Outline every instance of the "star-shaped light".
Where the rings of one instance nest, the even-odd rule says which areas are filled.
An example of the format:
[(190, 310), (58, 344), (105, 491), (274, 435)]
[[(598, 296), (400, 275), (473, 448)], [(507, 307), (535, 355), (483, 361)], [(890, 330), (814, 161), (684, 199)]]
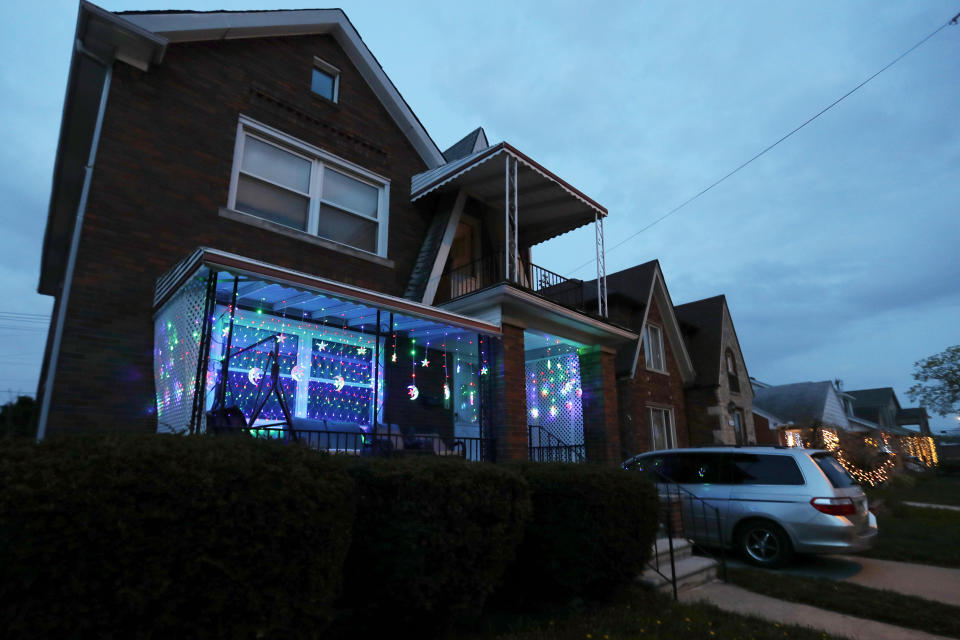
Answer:
[(285, 335), (281, 333), (278, 338), (280, 344), (285, 344), (286, 337)]
[(488, 373), (488, 369), (487, 366), (483, 366), (480, 371), (481, 376), (482, 375), (486, 375)]
[(429, 365), (429, 360), (425, 357), (421, 362), (421, 366), (426, 367), (430, 366)]
[(367, 348), (362, 346), (357, 349), (357, 354), (362, 356), (366, 354), (367, 352)]
[(325, 341), (321, 341), (318, 346), (318, 350), (320, 351), (324, 351), (327, 347), (328, 345)]
[(394, 352), (391, 357), (391, 362), (397, 362), (397, 356), (396, 352)]

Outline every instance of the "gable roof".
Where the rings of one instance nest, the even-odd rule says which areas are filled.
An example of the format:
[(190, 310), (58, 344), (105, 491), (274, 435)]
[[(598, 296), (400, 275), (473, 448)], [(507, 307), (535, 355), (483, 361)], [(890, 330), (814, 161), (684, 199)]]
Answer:
[[(617, 372), (629, 372), (630, 378), (635, 375), (641, 349), (643, 328), (646, 323), (652, 301), (656, 300), (667, 335), (684, 382), (688, 383), (694, 380), (696, 375), (694, 364), (687, 349), (658, 260), (655, 259), (606, 276), (608, 305), (610, 300), (618, 301), (643, 311), (642, 318), (633, 328), (640, 336), (632, 348), (622, 348), (618, 350), (616, 358)], [(597, 299), (597, 279), (583, 283), (584, 304), (588, 306)]]
[(452, 162), (481, 150), (486, 149), (489, 145), (486, 135), (482, 127), (478, 127), (442, 153), (447, 162)]
[(726, 302), (723, 294), (713, 297), (687, 303), (675, 307), (675, 312), (679, 321), (687, 327), (684, 333), (689, 351), (697, 372), (696, 381), (697, 386), (715, 386), (719, 384), (722, 358), (723, 318), (723, 309)]
[(846, 429), (849, 425), (845, 415), (828, 415), (827, 408), (830, 393), (836, 395), (836, 389), (829, 380), (819, 382), (805, 382), (756, 388), (753, 400), (753, 405), (780, 418), (801, 426), (832, 426)]
[(888, 406), (891, 396), (898, 410), (900, 405), (893, 388), (889, 387), (844, 391), (853, 398), (853, 405), (855, 409), (876, 409)]

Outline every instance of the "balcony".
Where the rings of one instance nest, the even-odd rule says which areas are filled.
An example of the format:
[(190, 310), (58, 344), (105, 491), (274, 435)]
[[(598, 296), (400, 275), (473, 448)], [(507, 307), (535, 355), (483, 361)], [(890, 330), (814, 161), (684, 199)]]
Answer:
[(459, 267), (449, 269), (443, 273), (437, 292), (436, 302), (441, 303), (451, 301), (495, 285), (507, 283), (581, 312), (586, 311), (584, 303), (584, 281), (577, 279), (571, 279), (529, 262), (521, 258), (517, 258), (517, 269), (510, 269), (506, 253), (500, 251)]

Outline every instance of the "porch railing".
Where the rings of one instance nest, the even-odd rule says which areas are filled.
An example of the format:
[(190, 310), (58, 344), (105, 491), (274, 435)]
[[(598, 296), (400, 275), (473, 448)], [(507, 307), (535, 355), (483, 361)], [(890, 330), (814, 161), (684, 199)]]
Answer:
[(535, 425), (528, 425), (528, 460), (535, 462), (550, 462), (581, 463), (586, 461), (586, 452), (583, 444), (570, 445), (542, 427)]
[(449, 291), (439, 291), (442, 299), (449, 292), (447, 299), (452, 300), (496, 284), (507, 282), (543, 296), (569, 307), (583, 310), (584, 304), (583, 280), (570, 279), (542, 267), (518, 258), (515, 278), (508, 277), (505, 253), (499, 252), (484, 257), (468, 264), (449, 270), (444, 274), (449, 280)]
[(253, 437), (293, 443), (330, 454), (365, 456), (391, 456), (424, 455), (458, 457), (474, 461), (491, 460), (494, 444), (488, 439), (473, 437), (449, 437), (432, 434), (403, 435), (396, 433), (367, 433), (289, 428), (285, 426), (254, 427), (241, 430)]

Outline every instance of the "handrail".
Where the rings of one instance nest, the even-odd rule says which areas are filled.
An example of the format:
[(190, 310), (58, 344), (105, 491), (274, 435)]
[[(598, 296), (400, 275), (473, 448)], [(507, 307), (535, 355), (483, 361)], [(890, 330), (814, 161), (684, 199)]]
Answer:
[[(584, 445), (570, 445), (540, 425), (528, 425), (528, 460), (536, 462), (566, 462), (581, 463), (586, 462)], [(535, 446), (533, 429), (538, 429)], [(542, 443), (546, 434), (546, 446)]]
[[(727, 582), (726, 554), (720, 510), (673, 480), (656, 470), (652, 470), (656, 477), (657, 490), (664, 513), (669, 548), (670, 568), (670, 576), (665, 575), (660, 569), (659, 550), (655, 547), (654, 556), (647, 566), (672, 584), (674, 599), (678, 598), (674, 548), (673, 543), (674, 534), (679, 533), (696, 544), (700, 551), (720, 562), (722, 581)], [(680, 523), (681, 531), (675, 532), (674, 505), (679, 505)], [(709, 551), (704, 545), (711, 546), (714, 539), (719, 550), (719, 556)], [(711, 525), (715, 525), (716, 537), (711, 538)], [(696, 513), (699, 506), (699, 521)], [(689, 509), (684, 508), (685, 500)]]
[(510, 282), (515, 285), (551, 299), (567, 306), (582, 309), (584, 305), (583, 280), (568, 278), (518, 257), (514, 277), (508, 276), (505, 252), (496, 252), (462, 266), (447, 270), (443, 275), (449, 279), (450, 294), (448, 299), (452, 300), (490, 286), (504, 282)]

